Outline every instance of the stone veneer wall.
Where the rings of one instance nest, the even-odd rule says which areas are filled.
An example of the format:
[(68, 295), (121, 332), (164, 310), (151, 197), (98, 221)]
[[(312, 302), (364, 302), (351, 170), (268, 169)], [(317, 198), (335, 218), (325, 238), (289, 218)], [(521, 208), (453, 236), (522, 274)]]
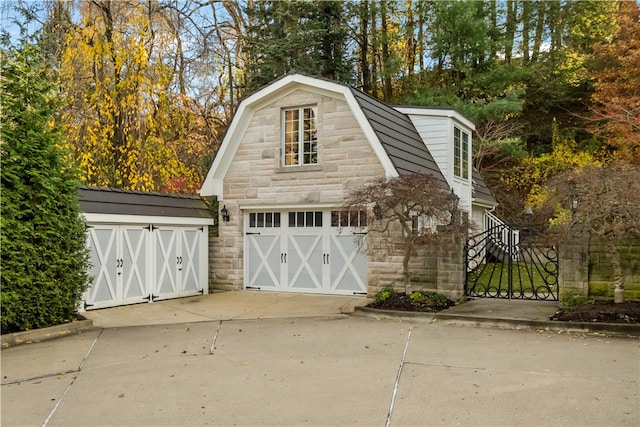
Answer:
[[(291, 209), (300, 206), (311, 209), (321, 205), (323, 210), (330, 206), (340, 206), (348, 191), (364, 185), (370, 178), (384, 176), (385, 172), (345, 100), (307, 91), (297, 90), (290, 94), (258, 109), (254, 113), (243, 118), (250, 121), (223, 183), (224, 199), (219, 206), (225, 205), (230, 215), (230, 222), (220, 222), (217, 237), (212, 237), (210, 245), (210, 290), (241, 290), (244, 284), (244, 238), (243, 209), (256, 209), (267, 206), (271, 209)], [(281, 163), (281, 110), (285, 108), (317, 105), (317, 127), (319, 146), (319, 159), (316, 165), (282, 168)]]
[[(610, 261), (610, 255), (602, 242), (593, 241), (588, 244), (565, 244), (560, 247), (559, 260), (559, 274), (560, 300), (564, 301), (570, 296), (583, 296), (591, 298), (613, 299), (613, 273)], [(623, 274), (625, 285), (625, 299), (630, 300), (640, 300), (640, 239), (630, 240), (628, 244), (619, 246)]]
[[(442, 226), (438, 228), (438, 241), (416, 247), (410, 261), (411, 291), (426, 290), (438, 292), (457, 302), (465, 301), (465, 266), (466, 262), (464, 249), (465, 243), (465, 235), (451, 227)], [(370, 297), (386, 287), (391, 287), (400, 292), (405, 292), (404, 282), (402, 272), (403, 246), (400, 242), (386, 243), (370, 233), (371, 242), (369, 257), (369, 268), (368, 291)]]

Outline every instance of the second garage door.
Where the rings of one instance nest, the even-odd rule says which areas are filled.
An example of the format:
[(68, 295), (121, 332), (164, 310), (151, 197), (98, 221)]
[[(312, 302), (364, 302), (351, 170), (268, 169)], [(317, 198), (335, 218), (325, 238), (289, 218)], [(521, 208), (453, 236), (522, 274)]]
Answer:
[(349, 295), (366, 294), (367, 274), (366, 247), (364, 237), (366, 233), (366, 215), (365, 211), (348, 213), (338, 211), (308, 210), (297, 211), (248, 212), (245, 216), (245, 288), (266, 290)]

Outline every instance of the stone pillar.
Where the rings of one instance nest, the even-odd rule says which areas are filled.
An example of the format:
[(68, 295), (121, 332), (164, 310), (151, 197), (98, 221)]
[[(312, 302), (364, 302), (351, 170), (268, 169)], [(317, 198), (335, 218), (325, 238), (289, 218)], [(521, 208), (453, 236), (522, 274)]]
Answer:
[(437, 292), (442, 294), (454, 301), (461, 302), (466, 300), (465, 289), (466, 270), (465, 241), (466, 234), (462, 232), (461, 227), (449, 226), (438, 226), (438, 233), (437, 276)]
[(560, 245), (558, 263), (559, 299), (561, 303), (571, 296), (580, 296), (589, 297), (589, 271), (588, 250), (582, 245), (570, 244)]
[(230, 214), (230, 222), (220, 222), (218, 226), (217, 236), (210, 237), (209, 248), (209, 288), (210, 292), (218, 290), (243, 290), (243, 255), (242, 214), (235, 204), (227, 202), (225, 204)]

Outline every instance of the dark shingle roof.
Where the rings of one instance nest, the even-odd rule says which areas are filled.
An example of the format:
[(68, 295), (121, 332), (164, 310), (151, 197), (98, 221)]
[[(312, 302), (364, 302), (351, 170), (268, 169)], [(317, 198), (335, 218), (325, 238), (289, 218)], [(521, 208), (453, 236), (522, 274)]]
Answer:
[(473, 183), (473, 199), (475, 200), (482, 201), (488, 204), (497, 204), (496, 200), (493, 194), (490, 190), (478, 171), (474, 168), (472, 173)]
[(351, 91), (367, 119), (378, 137), (396, 170), (401, 175), (419, 173), (430, 174), (446, 185), (446, 180), (408, 116), (352, 87)]
[(155, 216), (194, 218), (211, 218), (212, 214), (208, 207), (201, 198), (197, 196), (135, 191), (112, 188), (83, 186), (79, 191), (79, 196), (81, 211), (85, 213), (115, 214), (128, 215)]

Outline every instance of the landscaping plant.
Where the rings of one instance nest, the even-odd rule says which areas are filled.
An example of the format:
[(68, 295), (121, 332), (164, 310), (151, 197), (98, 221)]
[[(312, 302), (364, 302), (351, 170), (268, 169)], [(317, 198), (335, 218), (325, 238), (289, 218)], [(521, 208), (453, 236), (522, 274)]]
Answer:
[(1, 60), (1, 172), (1, 266), (0, 271), (2, 312), (1, 317), (2, 333), (6, 333), (45, 327), (73, 320), (77, 305), (89, 281), (87, 272), (88, 254), (85, 243), (85, 225), (81, 217), (78, 196), (79, 181), (74, 170), (64, 163), (59, 129), (55, 122), (57, 92), (52, 73), (48, 71), (35, 45), (24, 43), (16, 50), (3, 50)]

